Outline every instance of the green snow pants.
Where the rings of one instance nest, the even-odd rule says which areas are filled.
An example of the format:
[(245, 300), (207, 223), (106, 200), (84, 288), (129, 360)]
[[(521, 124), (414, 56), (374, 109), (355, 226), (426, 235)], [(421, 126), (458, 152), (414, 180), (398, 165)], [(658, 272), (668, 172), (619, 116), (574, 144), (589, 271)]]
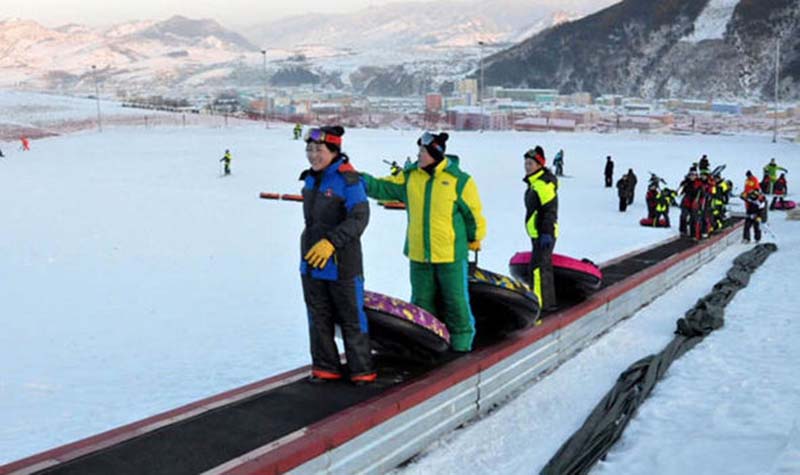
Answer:
[(445, 323), (450, 333), (452, 350), (463, 352), (471, 351), (475, 332), (475, 322), (470, 307), (468, 289), (468, 263), (465, 259), (451, 263), (433, 264), (410, 261), (410, 276), (412, 291), (411, 303), (420, 307), (430, 312)]

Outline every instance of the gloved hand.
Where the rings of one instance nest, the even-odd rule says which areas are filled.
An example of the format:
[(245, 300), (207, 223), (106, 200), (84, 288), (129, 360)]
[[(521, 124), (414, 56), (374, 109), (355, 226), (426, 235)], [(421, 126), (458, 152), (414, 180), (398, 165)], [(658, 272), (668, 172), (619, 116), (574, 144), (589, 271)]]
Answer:
[(321, 239), (312, 247), (304, 257), (304, 258), (313, 268), (324, 268), (328, 261), (335, 251), (333, 244), (328, 239)]
[(761, 216), (757, 216), (755, 219), (755, 221), (760, 223), (762, 220)]
[(537, 242), (539, 249), (547, 249), (551, 248), (554, 244), (554, 237), (549, 234), (543, 234), (538, 237)]
[(476, 241), (472, 241), (468, 243), (468, 249), (471, 251), (480, 251), (481, 249), (481, 241), (477, 240)]

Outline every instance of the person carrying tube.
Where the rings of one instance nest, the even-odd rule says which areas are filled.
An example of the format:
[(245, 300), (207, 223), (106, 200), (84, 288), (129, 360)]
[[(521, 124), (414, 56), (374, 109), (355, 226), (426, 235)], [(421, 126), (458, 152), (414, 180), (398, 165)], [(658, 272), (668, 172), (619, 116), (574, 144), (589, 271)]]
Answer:
[(776, 180), (774, 184), (773, 191), (774, 196), (770, 205), (770, 209), (775, 209), (777, 204), (780, 203), (780, 209), (784, 209), (785, 205), (784, 197), (788, 192), (787, 180), (784, 173), (781, 173), (777, 180)]
[(468, 285), (468, 251), (479, 251), (486, 232), (486, 224), (476, 183), (472, 177), (460, 169), (458, 156), (445, 154), (448, 134), (425, 132), (418, 138), (418, 160), (395, 177), (377, 178), (364, 173), (368, 197), (380, 200), (393, 200), (405, 203), (408, 221), (404, 253), (410, 260), (411, 302), (441, 318), (449, 329), (452, 350), (458, 352), (471, 352), (475, 331), (475, 321), (469, 304)]
[(306, 135), (306, 156), (311, 166), (301, 174), (304, 218), (305, 226), (300, 238), (302, 260), (300, 268), (304, 298), (307, 307), (312, 368), (311, 382), (319, 382), (342, 379), (344, 374), (334, 337), (336, 323), (340, 327), (345, 349), (347, 375), (352, 382), (358, 385), (373, 382), (377, 376), (372, 359), (367, 319), (364, 309), (364, 287), (362, 253), (360, 238), (369, 221), (369, 206), (363, 181), (341, 149), (344, 130), (341, 126), (311, 128)]
[(533, 149), (527, 151), (524, 155), (524, 169), (526, 174), (523, 180), (526, 185), (524, 199), (526, 211), (525, 218), (526, 229), (532, 245), (532, 256), (530, 264), (531, 288), (539, 301), (540, 307), (544, 312), (556, 310), (557, 304), (552, 263), (552, 255), (558, 233), (558, 180), (546, 166), (545, 151), (538, 145)]
[(231, 174), (230, 165), (232, 160), (232, 156), (229, 150), (227, 148), (223, 156), (219, 161), (224, 163), (224, 175), (227, 175), (226, 176)]
[(760, 224), (762, 220), (763, 209), (765, 208), (766, 202), (764, 195), (758, 190), (753, 190), (749, 192), (743, 192), (740, 196), (745, 202), (745, 207), (746, 217), (743, 232), (743, 236), (742, 243), (750, 243), (750, 230), (752, 227), (754, 235), (755, 241), (757, 244), (761, 238), (761, 233)]

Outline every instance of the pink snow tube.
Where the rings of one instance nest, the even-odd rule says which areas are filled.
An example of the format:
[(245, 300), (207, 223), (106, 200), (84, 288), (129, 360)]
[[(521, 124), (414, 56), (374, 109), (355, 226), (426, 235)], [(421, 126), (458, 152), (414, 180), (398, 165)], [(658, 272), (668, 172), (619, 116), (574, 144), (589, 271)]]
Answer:
[[(600, 288), (602, 281), (602, 271), (591, 261), (587, 259), (579, 260), (565, 255), (553, 254), (552, 261), (557, 294), (562, 293), (566, 290), (576, 290), (585, 295), (593, 292)], [(528, 273), (528, 267), (531, 257), (531, 251), (525, 251), (514, 254), (509, 263), (510, 273), (515, 277), (526, 282), (530, 280)]]

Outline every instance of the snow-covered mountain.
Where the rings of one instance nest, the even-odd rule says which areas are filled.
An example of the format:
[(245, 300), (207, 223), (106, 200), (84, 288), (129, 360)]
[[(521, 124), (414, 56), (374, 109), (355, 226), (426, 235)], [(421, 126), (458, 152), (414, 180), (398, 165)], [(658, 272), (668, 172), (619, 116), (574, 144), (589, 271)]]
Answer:
[[(0, 78), (0, 85), (44, 89), (92, 91), (91, 66), (96, 64), (101, 85), (106, 93), (121, 89), (132, 92), (187, 88), (259, 85), (263, 79), (260, 49), (266, 49), (271, 77), (328, 78), (325, 82), (353, 87), (358, 92), (376, 91), (383, 94), (404, 95), (466, 74), (474, 68), (481, 55), (497, 51), (546, 28), (580, 17), (616, 0), (498, 0), (487, 2), (476, 0), (448, 1), (440, 2), (398, 3), (369, 7), (354, 13), (321, 16), (313, 14), (292, 17), (244, 29), (243, 36), (223, 27), (213, 20), (195, 20), (178, 16), (162, 21), (135, 21), (104, 28), (93, 28), (72, 24), (49, 29), (33, 21), (16, 19), (0, 21), (0, 66), (4, 73)], [(409, 77), (397, 83), (416, 84), (420, 87), (397, 87), (380, 78), (395, 76), (396, 70)], [(350, 81), (353, 74), (359, 85), (372, 85), (359, 89)], [(478, 45), (479, 40), (488, 44), (483, 51)], [(300, 70), (303, 74), (280, 74)]]
[(13, 19), (0, 21), (0, 67), (3, 71), (0, 81), (0, 86), (14, 86), (45, 89), (89, 89), (93, 85), (91, 73), (92, 64), (97, 67), (99, 77), (107, 86), (126, 87), (134, 91), (160, 85), (168, 87), (178, 81), (190, 79), (193, 75), (202, 74), (208, 75), (209, 71), (239, 60), (245, 55), (255, 56), (258, 49), (237, 33), (228, 30), (212, 20), (196, 20), (176, 16), (163, 21), (141, 21), (126, 23), (103, 29), (95, 29), (73, 24), (50, 29), (32, 20)]
[(789, 99), (800, 98), (800, 0), (625, 0), (593, 15), (542, 32), (511, 48), (487, 59), (485, 72), (487, 84), (495, 85), (557, 88), (565, 92), (579, 91), (660, 97), (736, 98), (771, 99), (774, 89), (776, 39), (781, 39), (780, 96)]
[[(514, 42), (559, 22), (580, 17), (592, 11), (585, 3), (574, 0), (557, 1), (549, 0), (537, 0), (451, 1), (412, 3), (408, 2), (369, 7), (353, 13), (321, 16), (315, 13), (291, 17), (251, 27), (244, 31), (258, 43), (269, 47), (296, 48), (308, 44), (323, 44), (360, 51), (375, 49), (386, 50), (411, 49), (421, 51), (436, 49), (475, 46), (479, 40), (491, 43)], [(610, 5), (614, 0), (607, 0), (600, 5)]]

